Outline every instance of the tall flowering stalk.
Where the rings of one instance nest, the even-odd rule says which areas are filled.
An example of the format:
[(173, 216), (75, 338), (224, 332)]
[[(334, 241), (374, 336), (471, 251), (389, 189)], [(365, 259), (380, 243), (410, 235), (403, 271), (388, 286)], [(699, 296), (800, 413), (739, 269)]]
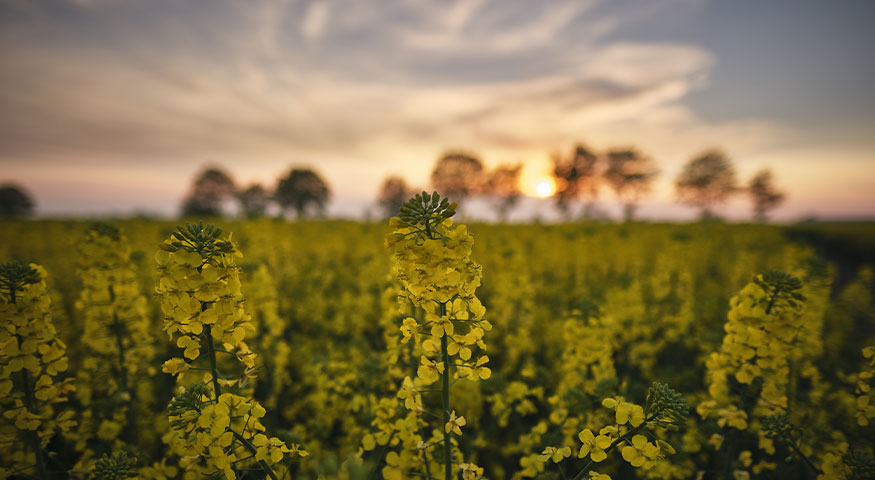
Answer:
[[(156, 258), (161, 276), (157, 290), (165, 317), (164, 329), (179, 348), (184, 349), (183, 358), (172, 358), (164, 363), (163, 371), (176, 375), (179, 383), (187, 386), (171, 402), (168, 408), (171, 430), (165, 438), (177, 453), (182, 454), (181, 466), (189, 472), (200, 476), (217, 474), (231, 480), (252, 464), (270, 478), (276, 480), (284, 458), (292, 454), (303, 456), (308, 454), (296, 444), (289, 446), (279, 439), (265, 434), (266, 427), (260, 421), (266, 410), (253, 399), (243, 395), (248, 381), (256, 376), (256, 357), (243, 340), (254, 329), (244, 308), (238, 269), (234, 259), (243, 256), (230, 239), (220, 239), (221, 230), (211, 225), (189, 225), (180, 228), (162, 244)], [(237, 366), (237, 372), (230, 374), (220, 371), (219, 353), (232, 361), (223, 363)], [(189, 377), (196, 372), (202, 372), (199, 379)]]
[[(743, 432), (749, 431), (757, 435), (760, 450), (767, 455), (776, 455), (776, 440), (785, 445), (815, 473), (822, 473), (811, 460), (813, 443), (824, 441), (808, 436), (803, 444), (794, 424), (809, 423), (813, 426), (819, 420), (806, 416), (803, 401), (797, 392), (800, 381), (808, 384), (810, 407), (818, 403), (824, 389), (815, 362), (822, 350), (821, 336), (822, 318), (807, 311), (811, 300), (802, 294), (805, 284), (797, 277), (780, 271), (772, 270), (758, 276), (730, 300), (731, 308), (724, 328), (726, 333), (719, 351), (712, 353), (707, 362), (707, 382), (709, 398), (698, 405), (697, 410), (702, 418), (714, 418), (725, 435), (715, 434), (711, 442), (723, 452), (725, 462), (721, 468), (728, 472), (732, 467)], [(775, 464), (762, 460), (753, 467), (755, 471), (775, 468)], [(750, 466), (751, 460), (743, 460), (742, 466)]]
[[(120, 439), (131, 445), (140, 444), (137, 426), (139, 415), (146, 412), (153, 395), (148, 382), (137, 382), (137, 378), (144, 378), (155, 374), (156, 370), (152, 363), (156, 354), (155, 339), (149, 320), (146, 299), (140, 292), (136, 274), (130, 259), (130, 249), (126, 239), (116, 227), (108, 224), (96, 224), (88, 230), (79, 245), (79, 273), (84, 287), (76, 304), (83, 320), (82, 343), (87, 354), (77, 372), (77, 398), (84, 408), (79, 429), (77, 446), (85, 452), (78, 467), (84, 468), (83, 462), (93, 462), (95, 453), (89, 444), (96, 439), (104, 443), (104, 450), (112, 449), (116, 440)], [(151, 431), (147, 423), (143, 431), (147, 433)]]
[(3, 417), (8, 423), (0, 427), (0, 479), (34, 469), (36, 478), (48, 479), (49, 469), (43, 449), (57, 431), (66, 432), (75, 426), (72, 411), (56, 412), (57, 404), (67, 400), (67, 395), (74, 390), (71, 379), (62, 380), (57, 377), (68, 368), (65, 344), (59, 339), (50, 315), (50, 302), (45, 283), (46, 271), (36, 264), (26, 265), (15, 261), (0, 265), (0, 378), (0, 405)]
[[(429, 195), (424, 192), (407, 201), (401, 208), (399, 216), (389, 220), (393, 230), (387, 237), (386, 243), (393, 253), (395, 275), (402, 286), (398, 301), (408, 302), (425, 313), (421, 324), (414, 316), (404, 319), (401, 328), (402, 342), (415, 342), (416, 350), (421, 353), (415, 380), (405, 376), (397, 396), (404, 399), (405, 407), (414, 414), (426, 413), (422, 399), (422, 393), (439, 393), (441, 397), (441, 414), (432, 416), (442, 419), (442, 438), (433, 442), (420, 441), (419, 449), (424, 460), (425, 475), (430, 478), (428, 450), (439, 442), (443, 448), (443, 479), (454, 479), (453, 438), (460, 436), (467, 420), (451, 407), (451, 385), (461, 379), (476, 381), (489, 378), (491, 374), (483, 340), (485, 332), (491, 330), (491, 324), (484, 319), (485, 309), (474, 293), (481, 280), (481, 267), (470, 258), (473, 239), (464, 225), (454, 225), (451, 219), (457, 206), (436, 193)], [(470, 463), (457, 462), (463, 478), (477, 478), (483, 470)], [(391, 454), (386, 458), (391, 468), (383, 472), (395, 476), (401, 457)], [(438, 383), (439, 388), (425, 388)]]

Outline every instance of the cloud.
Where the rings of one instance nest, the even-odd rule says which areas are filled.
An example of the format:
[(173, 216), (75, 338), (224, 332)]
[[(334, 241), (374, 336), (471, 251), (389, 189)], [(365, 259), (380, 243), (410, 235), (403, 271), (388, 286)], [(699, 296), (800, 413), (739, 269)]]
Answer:
[(303, 3), (262, 1), (156, 2), (95, 2), (62, 15), (50, 8), (31, 8), (18, 23), (0, 22), (0, 61), (4, 66), (0, 91), (0, 164), (15, 165), (15, 173), (38, 181), (46, 166), (83, 162), (124, 183), (137, 180), (121, 173), (135, 164), (186, 178), (172, 184), (177, 188), (206, 161), (255, 170), (264, 182), (296, 162), (315, 163), (346, 198), (370, 198), (384, 175), (398, 171), (423, 184), (437, 154), (448, 147), (478, 150), (489, 164), (523, 160), (540, 169), (549, 153), (585, 139), (598, 147), (634, 143), (673, 166), (686, 155), (711, 144), (730, 144), (741, 153), (789, 136), (787, 129), (765, 119), (741, 119), (716, 125), (702, 121), (682, 102), (692, 92), (706, 88), (714, 58), (709, 51), (692, 44), (624, 40), (617, 35), (660, 9), (679, 9), (677, 1), (656, 0), (624, 9), (599, 1), (458, 0), (450, 5), (422, 0), (356, 2), (342, 7), (325, 0)]
[[(399, 83), (346, 77), (320, 68), (310, 59), (285, 56), (282, 61), (261, 62), (259, 55), (289, 40), (275, 37), (281, 29), (277, 19), (285, 16), (266, 3), (258, 14), (237, 24), (263, 33), (259, 43), (239, 46), (234, 38), (218, 37), (217, 52), (200, 53), (201, 46), (160, 52), (145, 39), (128, 38), (121, 43), (138, 46), (132, 50), (72, 44), (21, 48), (2, 53), (12, 75), (0, 80), (5, 93), (0, 100), (11, 114), (0, 121), (0, 130), (7, 139), (1, 148), (8, 154), (62, 155), (72, 149), (100, 155), (152, 154), (158, 156), (209, 156), (225, 152), (279, 155), (290, 152), (339, 153), (348, 149), (370, 151), (369, 141), (378, 136), (394, 137), (401, 149), (411, 143), (462, 142), (473, 146), (511, 148), (551, 141), (563, 130), (630, 115), (641, 105), (675, 99), (689, 89), (689, 77), (707, 68), (707, 55), (695, 48), (676, 45), (610, 44), (606, 47), (586, 46), (586, 54), (562, 52), (568, 64), (552, 71), (432, 83), (421, 81), (415, 65), (400, 62), (392, 68), (413, 77)], [(500, 33), (498, 39), (522, 32), (534, 32), (547, 39), (572, 20), (583, 4), (568, 2)], [(321, 36), (330, 11), (326, 2), (315, 2), (306, 7), (301, 29), (312, 41)], [(461, 2), (438, 24), (447, 30), (462, 29), (483, 4)], [(626, 80), (636, 74), (636, 63), (649, 56), (660, 58), (635, 85)], [(188, 40), (176, 21), (156, 26), (159, 36)], [(228, 19), (220, 15), (201, 30), (217, 32)], [(680, 93), (671, 94), (673, 80), (679, 81)], [(520, 4), (506, 17), (519, 17)], [(551, 131), (538, 131), (545, 121)], [(470, 127), (480, 140), (464, 132)]]
[(611, 44), (599, 52), (597, 56), (582, 68), (585, 77), (604, 81), (618, 85), (634, 88), (638, 88), (671, 81), (678, 78), (686, 78), (693, 74), (705, 72), (713, 63), (713, 57), (703, 49), (692, 45), (657, 43), (624, 43)]
[(308, 7), (306, 13), (301, 22), (301, 33), (303, 37), (309, 40), (314, 40), (319, 38), (325, 33), (330, 11), (330, 6), (327, 1), (321, 0), (313, 3)]
[(401, 29), (400, 39), (405, 47), (416, 50), (450, 53), (455, 55), (518, 54), (523, 51), (541, 48), (554, 42), (564, 29), (586, 10), (593, 7), (597, 2), (573, 0), (557, 3), (539, 4), (507, 2), (492, 3), (493, 13), (487, 15), (484, 22), (470, 20), (474, 12), (486, 10), (479, 1), (459, 1), (443, 16), (432, 7), (419, 12), (421, 16), (440, 19), (425, 29), (406, 27)]

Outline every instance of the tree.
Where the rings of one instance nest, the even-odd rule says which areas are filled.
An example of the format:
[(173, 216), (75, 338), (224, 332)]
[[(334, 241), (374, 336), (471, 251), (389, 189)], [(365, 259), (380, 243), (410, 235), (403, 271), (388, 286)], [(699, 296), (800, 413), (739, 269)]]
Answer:
[(414, 195), (415, 193), (401, 176), (394, 175), (386, 178), (383, 183), (378, 194), (377, 201), (385, 217), (391, 217), (397, 215), (400, 208), (408, 198)]
[(258, 184), (253, 184), (236, 195), (242, 212), (247, 218), (255, 218), (264, 216), (270, 201), (270, 195), (262, 185)]
[(461, 204), (469, 196), (479, 193), (483, 184), (483, 166), (479, 158), (471, 154), (458, 151), (450, 151), (441, 156), (437, 162), (430, 178), (432, 187), (443, 196)]
[(223, 212), (222, 203), (233, 197), (236, 190), (235, 183), (229, 174), (217, 167), (208, 167), (196, 177), (190, 193), (184, 201), (182, 210), (184, 216), (221, 216)]
[(709, 150), (691, 159), (683, 168), (676, 181), (676, 193), (680, 202), (701, 208), (701, 219), (709, 219), (713, 217), (713, 207), (727, 200), (731, 195), (737, 191), (735, 169), (726, 155), (718, 150)]
[(32, 215), (34, 210), (35, 205), (31, 196), (20, 186), (13, 184), (0, 185), (0, 218), (5, 218), (26, 217)]
[(303, 218), (309, 208), (313, 208), (321, 215), (324, 211), (324, 207), (330, 197), (330, 192), (329, 188), (322, 178), (312, 169), (304, 168), (293, 168), (287, 175), (279, 180), (274, 197), (283, 212), (289, 209), (294, 209), (297, 218)]
[(627, 222), (633, 218), (640, 196), (649, 191), (651, 183), (658, 173), (658, 169), (651, 158), (643, 155), (635, 149), (617, 149), (607, 152), (607, 166), (603, 175), (604, 179), (611, 187), (623, 205), (624, 218)]
[(752, 198), (755, 220), (762, 222), (766, 222), (769, 212), (782, 203), (785, 198), (785, 194), (777, 189), (773, 183), (771, 170), (763, 169), (756, 174), (750, 181), (748, 187), (748, 191)]
[(485, 192), (490, 195), (496, 198), (496, 202), (495, 206), (498, 217), (501, 222), (506, 222), (509, 212), (516, 204), (522, 195), (519, 186), (519, 180), (523, 165), (519, 164), (512, 165), (508, 164), (499, 165), (499, 166), (489, 174), (485, 186)]
[(557, 186), (555, 195), (557, 207), (568, 220), (572, 216), (571, 209), (573, 203), (584, 196), (587, 200), (584, 210), (584, 216), (589, 217), (592, 212), (593, 204), (598, 195), (599, 188), (598, 167), (598, 156), (582, 144), (578, 144), (570, 157), (564, 158), (558, 154), (554, 155), (552, 159), (553, 167), (552, 174)]

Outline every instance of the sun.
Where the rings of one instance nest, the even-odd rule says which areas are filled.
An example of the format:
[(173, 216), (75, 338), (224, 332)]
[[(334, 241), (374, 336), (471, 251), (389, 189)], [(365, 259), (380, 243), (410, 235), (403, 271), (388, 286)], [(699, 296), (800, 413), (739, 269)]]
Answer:
[(555, 191), (555, 184), (551, 181), (547, 180), (543, 180), (538, 182), (535, 189), (536, 195), (541, 198), (546, 198), (551, 196)]

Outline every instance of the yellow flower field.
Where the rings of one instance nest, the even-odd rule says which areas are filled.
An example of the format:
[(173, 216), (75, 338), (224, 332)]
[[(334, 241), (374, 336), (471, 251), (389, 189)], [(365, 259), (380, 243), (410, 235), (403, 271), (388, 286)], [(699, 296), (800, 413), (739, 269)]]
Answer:
[(804, 478), (874, 478), (875, 278), (871, 266), (858, 266), (837, 285), (837, 265), (807, 243), (789, 239), (783, 227), (720, 224), (619, 224), (501, 225), (469, 224), (455, 217), (455, 205), (435, 195), (418, 195), (389, 222), (244, 220), (184, 223), (131, 219), (94, 224), (84, 221), (10, 221), (0, 224), (0, 478), (198, 479), (203, 478), (449, 479)]

